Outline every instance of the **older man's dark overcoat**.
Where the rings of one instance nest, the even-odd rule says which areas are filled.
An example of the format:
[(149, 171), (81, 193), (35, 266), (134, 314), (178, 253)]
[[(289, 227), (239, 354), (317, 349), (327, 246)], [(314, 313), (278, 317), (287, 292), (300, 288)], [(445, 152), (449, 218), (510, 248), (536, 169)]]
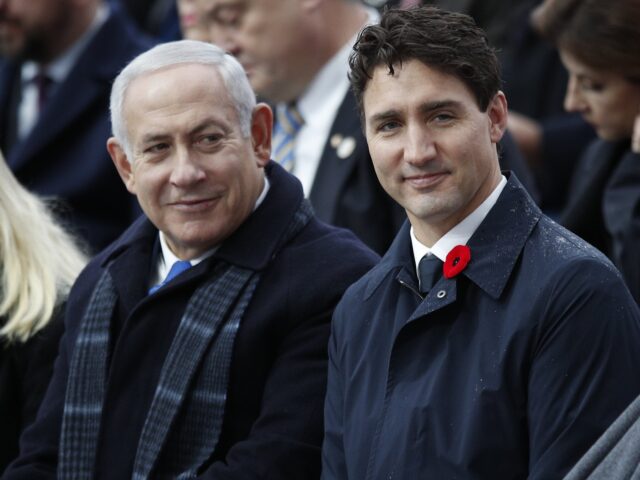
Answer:
[[(272, 163), (268, 168), (271, 187), (265, 200), (240, 228), (227, 239), (211, 258), (192, 268), (151, 296), (146, 296), (150, 273), (155, 267), (158, 230), (145, 219), (138, 221), (113, 246), (93, 260), (79, 278), (69, 298), (66, 321), (67, 328), (51, 384), (35, 425), (23, 437), (23, 454), (7, 478), (54, 478), (58, 443), (69, 363), (80, 323), (97, 280), (108, 263), (118, 294), (118, 302), (111, 325), (111, 344), (94, 478), (130, 479), (139, 436), (153, 397), (164, 360), (186, 304), (196, 287), (204, 281), (218, 260), (261, 272), (260, 280), (237, 333), (230, 369), (225, 413), (219, 442), (203, 472), (203, 478), (228, 479), (237, 478), (310, 479), (319, 477), (323, 403), (326, 385), (327, 349), (330, 319), (335, 306), (346, 288), (374, 265), (378, 258), (348, 231), (323, 224), (314, 218), (285, 246), (278, 245), (303, 197), (302, 188), (297, 180)], [(153, 472), (154, 479), (162, 472)]]

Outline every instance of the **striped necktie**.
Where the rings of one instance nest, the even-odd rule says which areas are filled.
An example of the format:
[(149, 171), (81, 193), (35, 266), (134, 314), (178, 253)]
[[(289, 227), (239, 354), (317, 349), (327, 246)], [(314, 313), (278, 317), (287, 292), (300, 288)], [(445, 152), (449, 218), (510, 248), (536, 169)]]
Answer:
[(275, 161), (288, 171), (290, 172), (294, 169), (295, 155), (294, 148), (296, 135), (300, 129), (304, 124), (304, 120), (295, 106), (296, 105), (279, 105), (276, 109), (276, 122), (273, 135), (274, 157)]

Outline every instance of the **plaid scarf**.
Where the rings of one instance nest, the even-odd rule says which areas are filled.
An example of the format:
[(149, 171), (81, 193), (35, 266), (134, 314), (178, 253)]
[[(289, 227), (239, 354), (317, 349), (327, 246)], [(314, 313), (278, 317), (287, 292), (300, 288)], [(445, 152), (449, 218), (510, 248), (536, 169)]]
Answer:
[[(214, 269), (209, 279), (196, 289), (188, 303), (163, 365), (160, 378), (140, 436), (134, 463), (133, 478), (137, 480), (162, 477), (186, 479), (195, 478), (199, 468), (211, 457), (217, 444), (223, 420), (233, 345), (242, 318), (259, 280), (258, 272), (221, 262)], [(71, 361), (63, 414), (58, 467), (58, 479), (92, 479), (99, 431), (106, 376), (109, 339), (109, 326), (117, 300), (117, 295), (110, 272), (106, 268), (93, 293), (81, 325)], [(281, 243), (285, 244), (305, 226), (312, 216), (311, 208), (305, 199), (295, 214)]]

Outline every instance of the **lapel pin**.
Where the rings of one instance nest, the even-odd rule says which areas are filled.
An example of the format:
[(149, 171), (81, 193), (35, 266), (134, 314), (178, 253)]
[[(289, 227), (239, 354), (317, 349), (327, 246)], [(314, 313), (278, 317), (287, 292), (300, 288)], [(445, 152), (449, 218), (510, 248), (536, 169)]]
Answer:
[(342, 135), (338, 133), (335, 134), (330, 137), (330, 144), (332, 148), (337, 149), (343, 139)]
[(352, 137), (346, 137), (340, 142), (337, 148), (337, 154), (339, 158), (344, 159), (350, 156), (354, 152), (356, 145), (356, 140)]

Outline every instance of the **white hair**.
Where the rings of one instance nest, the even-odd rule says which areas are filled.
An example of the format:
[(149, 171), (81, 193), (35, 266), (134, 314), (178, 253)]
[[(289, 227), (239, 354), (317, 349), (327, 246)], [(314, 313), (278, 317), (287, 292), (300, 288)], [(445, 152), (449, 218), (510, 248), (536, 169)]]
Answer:
[(248, 138), (250, 134), (252, 113), (256, 105), (256, 98), (245, 72), (239, 62), (232, 56), (217, 46), (212, 44), (193, 40), (181, 40), (161, 44), (139, 55), (126, 66), (115, 79), (111, 92), (110, 107), (113, 135), (123, 148), (128, 158), (132, 158), (132, 152), (127, 129), (123, 112), (126, 92), (131, 83), (140, 76), (168, 67), (184, 64), (200, 64), (214, 66), (221, 77), (224, 85), (232, 100), (237, 111), (241, 130), (243, 135)]
[(0, 331), (0, 336), (10, 340), (26, 341), (33, 334), (47, 325), (57, 307), (65, 301), (71, 286), (86, 262), (86, 258), (71, 236), (56, 223), (44, 202), (24, 188), (15, 178), (0, 153), (0, 262), (1, 267), (0, 284), (1, 299), (0, 304), (0, 315), (6, 320)]

